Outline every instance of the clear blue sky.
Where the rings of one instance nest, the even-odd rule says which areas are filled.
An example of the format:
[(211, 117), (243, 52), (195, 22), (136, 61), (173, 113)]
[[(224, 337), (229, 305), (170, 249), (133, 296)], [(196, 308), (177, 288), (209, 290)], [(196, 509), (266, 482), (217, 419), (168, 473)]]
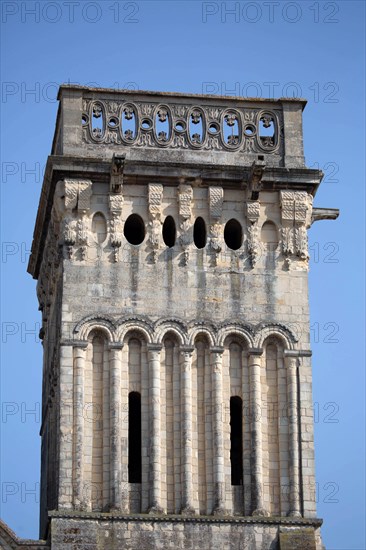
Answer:
[(318, 515), (324, 518), (323, 537), (328, 550), (365, 550), (364, 528), (365, 360), (364, 343), (364, 250), (365, 176), (364, 59), (365, 2), (200, 2), (156, 1), (120, 2), (113, 0), (98, 2), (17, 2), (2, 0), (2, 15), (2, 230), (2, 347), (1, 390), (2, 394), (1, 517), (22, 537), (38, 537), (38, 500), (33, 493), (39, 480), (42, 347), (37, 338), (40, 320), (34, 282), (26, 271), (42, 179), (42, 172), (51, 147), (57, 110), (56, 87), (65, 82), (112, 87), (134, 87), (138, 89), (270, 96), (301, 95), (309, 100), (304, 113), (304, 134), (307, 165), (321, 167), (327, 175), (315, 199), (315, 206), (340, 208), (342, 214), (336, 222), (317, 222), (310, 231), (311, 259), (310, 284), (315, 413), (316, 475), (318, 486)]

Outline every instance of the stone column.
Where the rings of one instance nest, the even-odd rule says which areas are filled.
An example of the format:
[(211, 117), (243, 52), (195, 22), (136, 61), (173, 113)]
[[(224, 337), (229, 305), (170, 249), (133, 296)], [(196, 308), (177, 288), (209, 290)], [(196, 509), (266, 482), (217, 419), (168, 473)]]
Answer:
[(225, 474), (224, 451), (223, 416), (223, 393), (222, 370), (222, 362), (223, 348), (211, 348), (212, 382), (213, 420), (213, 440), (214, 462), (213, 468), (214, 478), (214, 515), (225, 515), (228, 513), (225, 507)]
[(249, 350), (249, 358), (248, 362), (249, 366), (250, 388), (250, 407), (251, 429), (252, 483), (252, 515), (263, 516), (268, 515), (264, 507), (264, 502), (263, 498), (264, 494), (263, 477), (263, 455), (262, 432), (262, 419), (263, 413), (261, 389), (261, 358), (263, 351), (262, 349), (255, 349), (253, 348)]
[(81, 343), (74, 347), (74, 375), (73, 379), (74, 387), (74, 464), (73, 466), (74, 508), (78, 510), (83, 510), (87, 509), (87, 501), (86, 488), (84, 484), (84, 470), (83, 468), (85, 456), (84, 449), (84, 408), (85, 402), (84, 391), (85, 363), (88, 343)]
[(192, 371), (191, 373), (193, 347), (182, 346), (180, 349), (181, 357), (181, 395), (182, 435), (182, 502), (181, 513), (184, 515), (194, 515), (195, 511), (193, 503), (193, 473), (192, 450), (193, 441), (192, 432)]
[(287, 372), (287, 397), (288, 415), (289, 437), (289, 468), (290, 488), (289, 497), (290, 507), (289, 516), (301, 517), (300, 506), (300, 489), (299, 466), (299, 452), (298, 429), (299, 412), (298, 408), (297, 385), (297, 357), (286, 354), (285, 361)]
[(110, 392), (110, 502), (111, 510), (118, 511), (122, 509), (122, 479), (121, 440), (122, 424), (121, 409), (121, 386), (122, 350), (123, 344), (116, 344), (110, 343), (109, 348), (110, 380), (111, 387)]
[(160, 384), (160, 357), (161, 345), (157, 344), (148, 344), (149, 380), (149, 405), (150, 427), (150, 477), (149, 481), (150, 489), (150, 493), (149, 514), (159, 514), (164, 512), (161, 503), (161, 446), (160, 442), (161, 422), (161, 407)]
[(73, 346), (60, 344), (60, 365), (59, 384), (60, 400), (58, 404), (59, 408), (58, 412), (59, 416), (59, 442), (58, 449), (59, 465), (57, 485), (58, 503), (58, 509), (69, 510), (73, 508), (73, 468), (74, 464), (73, 447), (73, 405), (74, 401), (73, 390)]

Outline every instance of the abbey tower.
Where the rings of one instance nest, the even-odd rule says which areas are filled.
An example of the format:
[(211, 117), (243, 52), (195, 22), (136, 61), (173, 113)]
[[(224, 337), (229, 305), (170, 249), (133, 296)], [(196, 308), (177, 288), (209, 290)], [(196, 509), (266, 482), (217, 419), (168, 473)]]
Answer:
[(303, 99), (268, 100), (113, 90), (62, 86), (54, 140), (46, 168), (28, 271), (37, 279), (44, 353), (42, 429), (41, 535), (53, 549), (194, 549), (321, 550), (320, 519), (316, 518), (308, 295), (308, 265), (307, 230), (313, 221), (336, 218), (335, 210), (313, 208), (313, 199), (322, 178), (321, 171), (305, 168), (302, 133)]

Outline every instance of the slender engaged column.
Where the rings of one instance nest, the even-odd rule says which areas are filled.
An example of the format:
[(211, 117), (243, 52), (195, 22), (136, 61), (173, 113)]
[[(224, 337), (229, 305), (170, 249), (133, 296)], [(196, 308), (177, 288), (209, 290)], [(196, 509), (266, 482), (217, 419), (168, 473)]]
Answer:
[(160, 441), (161, 419), (160, 377), (160, 357), (161, 345), (155, 344), (149, 344), (147, 347), (148, 351), (149, 369), (149, 399), (150, 431), (150, 472), (151, 476), (149, 481), (150, 487), (150, 496), (149, 513), (154, 514), (164, 513), (164, 511), (161, 505), (161, 448)]
[(228, 513), (225, 507), (225, 476), (224, 453), (223, 418), (223, 394), (222, 371), (222, 362), (223, 348), (211, 348), (212, 368), (212, 386), (213, 406), (214, 410), (213, 415), (214, 471), (214, 515), (225, 515)]
[(84, 391), (85, 363), (87, 343), (83, 343), (74, 348), (74, 438), (74, 462), (73, 473), (74, 481), (73, 485), (74, 489), (74, 508), (78, 510), (85, 510), (87, 507), (87, 497), (84, 485), (84, 473), (83, 469), (84, 459), (84, 400), (85, 402)]
[(289, 466), (290, 488), (289, 498), (290, 504), (290, 511), (288, 515), (297, 517), (301, 517), (300, 506), (300, 491), (299, 468), (299, 452), (298, 429), (298, 417), (297, 380), (297, 358), (293, 356), (286, 356), (285, 361), (287, 372), (287, 391), (288, 413), (289, 435)]
[(252, 475), (252, 515), (263, 516), (269, 515), (264, 508), (263, 495), (263, 455), (262, 432), (262, 417), (263, 411), (261, 395), (261, 361), (262, 349), (249, 349), (249, 356), (250, 388), (251, 395), (250, 404), (251, 430), (252, 438), (251, 437)]
[(193, 476), (192, 449), (193, 440), (192, 433), (192, 374), (191, 370), (192, 364), (192, 354), (194, 348), (181, 346), (180, 350), (181, 354), (181, 401), (182, 423), (182, 504), (181, 513), (184, 515), (195, 515), (195, 510), (193, 504)]
[(73, 378), (74, 367), (73, 360), (73, 346), (61, 344), (60, 349), (60, 372), (59, 376), (60, 392), (60, 400), (58, 404), (59, 420), (59, 432), (60, 436), (58, 450), (58, 456), (59, 462), (57, 490), (58, 498), (58, 509), (71, 510), (74, 505), (73, 477), (74, 457), (74, 443), (73, 436), (74, 428), (73, 423), (75, 398), (73, 394), (74, 383)]
[(110, 344), (109, 349), (109, 359), (111, 380), (110, 407), (110, 498), (111, 510), (122, 510), (122, 476), (121, 469), (122, 465), (121, 454), (121, 436), (122, 429), (121, 406), (121, 388), (122, 344)]

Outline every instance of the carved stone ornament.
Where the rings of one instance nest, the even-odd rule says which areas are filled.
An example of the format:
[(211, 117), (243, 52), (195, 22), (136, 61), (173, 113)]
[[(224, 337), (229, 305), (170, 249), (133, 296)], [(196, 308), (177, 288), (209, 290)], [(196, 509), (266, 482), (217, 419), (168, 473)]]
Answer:
[(77, 222), (77, 230), (78, 242), (81, 247), (80, 249), (81, 253), (81, 259), (84, 260), (86, 259), (87, 249), (89, 242), (89, 235), (90, 231), (89, 224), (89, 218), (83, 212)]
[(119, 249), (122, 243), (122, 223), (118, 215), (114, 215), (110, 221), (110, 241), (113, 248), (114, 256), (114, 261), (117, 262), (118, 260)]
[(301, 260), (307, 270), (308, 258), (309, 260), (307, 229), (311, 226), (313, 196), (304, 191), (280, 191), (282, 226), (281, 234), (282, 238), (282, 250), (285, 257), (285, 263), (288, 269), (301, 269), (300, 263), (297, 267), (295, 260)]
[(109, 206), (111, 214), (110, 224), (110, 242), (113, 249), (113, 258), (116, 263), (118, 260), (119, 254), (119, 250), (122, 244), (122, 234), (123, 236), (121, 217), (123, 205), (124, 200), (122, 192), (121, 194), (109, 194)]
[(181, 183), (178, 188), (179, 215), (184, 219), (187, 219), (191, 218), (192, 212), (191, 208), (191, 204), (193, 197), (193, 190), (191, 186), (183, 183)]
[(148, 184), (148, 199), (149, 213), (152, 220), (156, 218), (160, 219), (161, 215), (162, 202), (163, 190), (163, 186), (160, 184)]
[(161, 226), (161, 222), (160, 219), (154, 219), (149, 223), (150, 229), (150, 235), (148, 241), (152, 249), (152, 255), (153, 263), (156, 263), (159, 248), (160, 244)]
[(222, 217), (223, 199), (224, 195), (223, 188), (217, 186), (209, 187), (209, 204), (210, 218), (213, 220), (218, 220)]
[(122, 194), (114, 194), (109, 196), (109, 206), (110, 210), (113, 215), (119, 216), (122, 214), (122, 210), (124, 201), (124, 198)]
[[(73, 180), (65, 179), (64, 182), (58, 182), (56, 189), (57, 191), (57, 201), (55, 201), (55, 218), (61, 218), (62, 235), (60, 244), (65, 244), (68, 259), (73, 259), (73, 247), (78, 243), (81, 247), (81, 259), (85, 259), (88, 243), (89, 229), (89, 219), (88, 214), (90, 210), (90, 203), (92, 192), (92, 182), (89, 180)], [(62, 205), (62, 199), (64, 196), (64, 205)]]
[(125, 155), (113, 155), (111, 168), (110, 179), (110, 185), (111, 193), (117, 194), (121, 194), (123, 189), (123, 178), (125, 159)]
[(247, 249), (252, 268), (256, 266), (260, 253), (259, 228), (258, 223), (260, 212), (260, 205), (259, 201), (254, 201), (248, 200), (246, 204), (246, 212), (248, 221), (247, 234)]
[(255, 267), (256, 264), (260, 255), (259, 232), (258, 222), (248, 226), (248, 233), (247, 246), (248, 252), (252, 267)]
[(193, 199), (193, 191), (192, 186), (184, 183), (181, 183), (178, 188), (178, 202), (179, 206), (180, 226), (181, 233), (179, 237), (179, 241), (181, 246), (183, 250), (183, 260), (182, 265), (187, 265), (189, 257), (189, 250), (190, 240), (189, 236), (190, 222), (192, 214), (192, 208), (191, 204)]
[[(163, 185), (152, 183), (148, 185), (148, 207), (150, 219), (149, 228), (150, 226), (150, 234), (148, 241), (152, 249), (152, 255), (153, 263), (156, 263), (159, 248), (160, 244), (161, 226), (162, 203), (163, 191)], [(162, 109), (159, 116), (163, 117), (167, 116), (164, 110)]]

